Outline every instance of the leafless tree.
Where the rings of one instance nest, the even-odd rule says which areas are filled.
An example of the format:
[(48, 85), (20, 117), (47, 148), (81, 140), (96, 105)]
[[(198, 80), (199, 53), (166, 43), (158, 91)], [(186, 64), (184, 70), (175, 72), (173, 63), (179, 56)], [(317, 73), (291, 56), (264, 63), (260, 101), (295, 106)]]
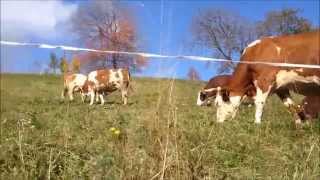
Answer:
[(58, 67), (58, 62), (57, 57), (55, 53), (51, 52), (50, 55), (50, 61), (48, 66), (52, 71), (55, 75), (56, 73), (56, 71)]
[(33, 66), (35, 70), (35, 71), (40, 73), (41, 71), (42, 64), (41, 63), (39, 60), (34, 60), (32, 66), (33, 64)]
[(195, 16), (191, 25), (191, 29), (193, 36), (194, 40), (198, 45), (208, 47), (206, 48), (212, 49), (213, 57), (223, 58), (231, 61), (223, 64), (222, 64), (218, 70), (220, 73), (231, 70), (234, 66), (232, 62), (233, 59), (238, 59), (241, 54), (243, 49), (247, 46), (247, 44), (254, 40), (256, 37), (254, 29), (254, 25), (242, 17), (237, 14), (234, 14), (226, 10), (218, 9), (208, 9), (201, 12)]
[(198, 80), (200, 80), (200, 76), (196, 69), (194, 67), (190, 67), (188, 72), (187, 75), (188, 79), (193, 81)]
[(257, 23), (257, 27), (256, 27), (258, 35), (259, 36), (265, 36), (289, 34), (294, 34), (302, 32), (304, 32), (312, 30), (312, 26), (311, 22), (304, 18), (300, 16), (299, 15), (300, 10), (296, 9), (288, 8), (277, 11), (271, 11), (267, 13), (265, 18), (264, 20)]

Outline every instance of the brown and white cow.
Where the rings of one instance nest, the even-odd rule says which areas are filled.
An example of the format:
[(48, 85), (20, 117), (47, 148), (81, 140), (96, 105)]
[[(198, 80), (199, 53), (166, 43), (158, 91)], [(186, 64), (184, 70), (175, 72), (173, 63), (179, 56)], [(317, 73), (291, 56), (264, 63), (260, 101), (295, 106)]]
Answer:
[(100, 97), (101, 105), (105, 104), (104, 103), (104, 99), (103, 96), (104, 94), (108, 94), (115, 91), (119, 89), (121, 90), (123, 104), (127, 105), (129, 83), (131, 79), (129, 70), (127, 69), (103, 69), (99, 70), (96, 70), (89, 73), (87, 82), (85, 84), (84, 89), (91, 97), (90, 101), (90, 105), (92, 105), (93, 104), (95, 95), (99, 96)]
[[(229, 97), (228, 101), (223, 100), (219, 90), (217, 94), (218, 103), (217, 116), (218, 122), (222, 122), (229, 117), (234, 117), (242, 99), (251, 85), (254, 85), (256, 89), (255, 104), (256, 106), (255, 119), (256, 124), (261, 122), (264, 106), (268, 96), (276, 91), (281, 93), (281, 98), (286, 106), (296, 111), (297, 109), (294, 103), (290, 98), (289, 90), (290, 90), (303, 95), (310, 96), (314, 95), (319, 96), (320, 94), (320, 69), (316, 68), (286, 67), (273, 66), (262, 64), (246, 64), (240, 63), (236, 68), (231, 79), (227, 85), (220, 89), (228, 91)], [(320, 65), (319, 51), (319, 45), (320, 39), (319, 30), (313, 32), (303, 33), (295, 35), (291, 35), (275, 37), (269, 37), (257, 40), (248, 45), (241, 57), (240, 61), (247, 61), (252, 63), (261, 62), (282, 63), (303, 64)], [(300, 118), (297, 117), (296, 124), (301, 122)]]
[(74, 98), (73, 99), (73, 94), (76, 92), (80, 92), (81, 94), (82, 101), (84, 101), (85, 95), (83, 92), (83, 86), (84, 86), (87, 79), (87, 76), (82, 74), (74, 74), (66, 73), (68, 74), (64, 74), (64, 85), (61, 97), (63, 100), (68, 92), (68, 95), (71, 102)]
[(320, 118), (320, 96), (308, 96), (304, 98), (302, 102), (302, 106), (304, 113), (306, 117), (306, 118), (311, 119)]
[[(203, 89), (202, 89), (198, 92), (197, 105), (200, 106), (207, 105), (207, 104), (209, 101), (209, 99), (215, 99), (217, 92), (218, 87), (224, 87), (228, 84), (232, 77), (231, 75), (219, 75), (210, 79)], [(254, 86), (250, 86), (250, 87), (246, 93), (245, 95), (246, 97), (247, 98), (243, 99), (250, 107), (252, 101), (252, 97), (254, 97), (256, 92)], [(222, 94), (222, 98), (226, 101), (227, 101), (228, 97), (227, 91), (223, 91), (219, 94)], [(216, 103), (218, 102), (214, 101), (216, 105)]]
[(217, 87), (223, 87), (227, 85), (229, 80), (231, 79), (231, 75), (219, 75), (210, 79), (204, 88), (203, 88), (198, 92), (197, 105), (199, 106), (208, 105), (206, 104), (210, 101), (208, 100), (212, 98), (214, 99), (216, 95), (217, 90), (216, 92)]

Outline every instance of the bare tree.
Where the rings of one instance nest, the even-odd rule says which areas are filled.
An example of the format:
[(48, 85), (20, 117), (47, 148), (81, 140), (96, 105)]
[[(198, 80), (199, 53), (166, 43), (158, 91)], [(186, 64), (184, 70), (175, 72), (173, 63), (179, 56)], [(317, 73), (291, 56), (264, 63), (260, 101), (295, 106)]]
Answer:
[(187, 74), (188, 79), (193, 81), (198, 80), (200, 80), (200, 75), (199, 74), (194, 67), (190, 67), (192, 68), (189, 68), (189, 70)]
[(267, 13), (265, 18), (264, 20), (257, 23), (257, 30), (258, 36), (269, 36), (274, 35), (293, 34), (309, 31), (312, 30), (312, 26), (311, 22), (304, 18), (298, 15), (300, 11), (297, 9), (286, 8), (279, 11), (271, 11)]
[[(137, 47), (137, 36), (135, 24), (131, 14), (129, 10), (121, 6), (119, 2), (115, 1), (103, 1), (95, 0), (80, 6), (71, 18), (73, 31), (78, 34), (79, 38), (83, 42), (85, 46), (102, 50), (121, 51), (136, 51)], [(112, 54), (96, 53), (89, 53), (91, 54), (82, 55), (81, 58), (88, 58), (87, 63), (100, 67), (111, 67), (115, 68), (122, 67), (133, 67), (138, 57), (122, 55), (116, 53)]]
[(58, 62), (56, 54), (52, 52), (51, 54), (50, 52), (50, 57), (49, 68), (54, 72), (52, 73), (56, 74), (56, 71), (58, 67)]
[(195, 16), (191, 25), (191, 29), (193, 36), (194, 40), (198, 45), (208, 47), (206, 48), (212, 49), (213, 57), (223, 58), (231, 61), (220, 65), (219, 71), (220, 73), (231, 70), (234, 66), (232, 62), (233, 59), (237, 59), (241, 55), (242, 51), (247, 45), (247, 44), (256, 39), (256, 37), (254, 29), (254, 25), (241, 16), (232, 13), (225, 10), (217, 9), (208, 9), (201, 12)]

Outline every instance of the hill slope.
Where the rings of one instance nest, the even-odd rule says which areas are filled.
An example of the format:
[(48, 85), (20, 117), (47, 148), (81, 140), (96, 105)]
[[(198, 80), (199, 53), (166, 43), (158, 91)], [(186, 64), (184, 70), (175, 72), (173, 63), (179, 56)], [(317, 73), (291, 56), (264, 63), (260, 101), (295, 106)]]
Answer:
[(52, 178), (75, 179), (87, 177), (91, 179), (104, 177), (108, 179), (147, 179), (163, 177), (167, 179), (314, 179), (320, 178), (319, 137), (319, 123), (309, 125), (296, 129), (292, 121), (292, 116), (275, 96), (268, 100), (263, 120), (261, 125), (254, 125), (254, 108), (242, 106), (237, 118), (221, 124), (215, 123), (215, 112), (213, 107), (195, 107), (197, 92), (202, 83), (177, 80), (134, 78), (134, 92), (129, 93), (129, 106), (121, 105), (120, 93), (114, 93), (106, 98), (107, 103), (103, 106), (99, 105), (90, 106), (81, 102), (79, 97), (73, 102), (60, 102), (60, 95), (63, 81), (57, 76), (18, 75), (1, 75), (0, 171), (2, 179), (18, 179)]

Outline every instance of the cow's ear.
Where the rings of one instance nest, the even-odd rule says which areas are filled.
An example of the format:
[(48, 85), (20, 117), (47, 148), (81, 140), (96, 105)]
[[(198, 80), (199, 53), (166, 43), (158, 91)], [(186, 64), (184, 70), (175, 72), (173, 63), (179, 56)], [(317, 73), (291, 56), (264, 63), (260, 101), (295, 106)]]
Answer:
[(221, 94), (222, 92), (222, 97), (224, 102), (229, 102), (230, 100), (229, 96), (230, 92), (227, 90), (222, 90)]

